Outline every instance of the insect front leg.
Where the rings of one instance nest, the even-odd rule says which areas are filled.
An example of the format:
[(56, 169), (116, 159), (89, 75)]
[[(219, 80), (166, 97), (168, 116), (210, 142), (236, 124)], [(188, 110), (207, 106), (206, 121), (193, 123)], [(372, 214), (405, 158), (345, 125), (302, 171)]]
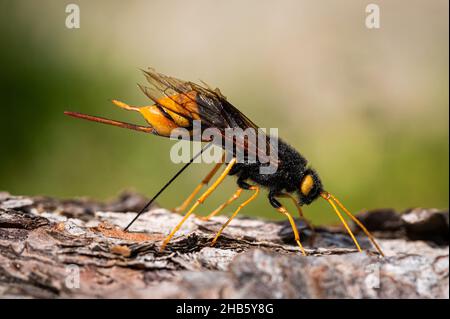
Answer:
[(270, 204), (279, 212), (286, 216), (288, 219), (292, 229), (294, 233), (294, 238), (300, 249), (303, 255), (306, 256), (306, 253), (301, 243), (299, 233), (296, 225), (294, 220), (292, 216), (287, 210), (276, 198), (277, 194), (271, 191), (268, 196)]
[(291, 194), (287, 193), (280, 193), (277, 197), (284, 198), (289, 198), (293, 202), (296, 207), (297, 208), (300, 220), (304, 221), (308, 228), (311, 230), (312, 234), (309, 241), (310, 246), (314, 245), (314, 240), (316, 236), (315, 228), (314, 227), (311, 222), (310, 223), (304, 215), (301, 207), (295, 198)]

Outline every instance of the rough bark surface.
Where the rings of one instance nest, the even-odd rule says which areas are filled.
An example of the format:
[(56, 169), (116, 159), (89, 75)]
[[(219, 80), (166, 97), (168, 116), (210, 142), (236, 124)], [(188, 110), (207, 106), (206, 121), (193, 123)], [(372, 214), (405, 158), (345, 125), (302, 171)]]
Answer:
[(190, 217), (164, 252), (158, 251), (161, 241), (182, 217), (164, 209), (153, 207), (137, 221), (127, 233), (121, 231), (145, 202), (145, 198), (135, 194), (124, 194), (112, 203), (100, 203), (88, 200), (57, 200), (53, 198), (13, 196), (7, 193), (0, 193), (0, 297), (63, 298), (314, 298), (449, 298), (449, 212), (433, 209), (413, 209), (401, 214), (389, 209), (367, 212), (358, 216), (375, 235), (387, 255), (384, 259), (377, 255), (364, 235), (356, 233), (366, 252), (357, 253), (347, 234), (339, 227), (317, 228), (314, 235), (302, 222), (296, 221), (309, 256), (303, 257), (294, 242), (289, 222), (273, 222), (247, 218), (236, 218), (226, 229), (215, 247), (210, 247), (210, 242), (215, 233), (226, 220), (227, 216), (219, 216), (207, 221)]

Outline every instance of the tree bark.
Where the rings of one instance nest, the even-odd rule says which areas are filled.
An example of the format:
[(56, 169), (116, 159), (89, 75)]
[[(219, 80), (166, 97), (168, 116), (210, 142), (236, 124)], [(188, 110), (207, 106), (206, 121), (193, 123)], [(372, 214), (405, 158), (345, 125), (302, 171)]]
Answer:
[(376, 210), (361, 214), (357, 217), (372, 231), (386, 254), (385, 259), (379, 256), (361, 232), (352, 225), (365, 252), (357, 252), (350, 238), (341, 227), (317, 227), (314, 232), (298, 219), (296, 222), (308, 255), (303, 257), (295, 243), (289, 222), (273, 222), (250, 218), (237, 218), (230, 223), (214, 247), (209, 242), (228, 217), (219, 215), (206, 222), (194, 217), (189, 218), (164, 251), (159, 250), (161, 241), (180, 220), (182, 216), (154, 206), (137, 221), (127, 233), (121, 230), (144, 204), (146, 199), (136, 194), (124, 194), (113, 202), (101, 203), (90, 200), (60, 200), (43, 197), (13, 196), (7, 193), (0, 193), (0, 296), (4, 298), (201, 298), (449, 298), (449, 212), (433, 209), (414, 209), (400, 214), (390, 209)]

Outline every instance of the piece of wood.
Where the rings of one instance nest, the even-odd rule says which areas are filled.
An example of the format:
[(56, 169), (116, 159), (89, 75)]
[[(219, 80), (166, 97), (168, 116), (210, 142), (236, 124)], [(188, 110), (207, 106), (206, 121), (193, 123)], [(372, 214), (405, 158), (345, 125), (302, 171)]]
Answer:
[(358, 254), (348, 235), (339, 227), (322, 227), (317, 229), (313, 245), (311, 246), (312, 233), (302, 222), (297, 221), (308, 256), (302, 256), (293, 239), (289, 222), (274, 222), (248, 218), (236, 218), (225, 230), (214, 248), (209, 245), (215, 233), (226, 220), (226, 216), (213, 217), (208, 223), (191, 216), (162, 253), (159, 249), (160, 243), (182, 216), (154, 206), (135, 223), (127, 233), (121, 230), (145, 203), (145, 198), (135, 194), (125, 194), (109, 204), (87, 200), (60, 200), (43, 197), (13, 196), (7, 193), (0, 193), (0, 297), (64, 298), (68, 297), (107, 298), (378, 298), (449, 298), (449, 235), (448, 212), (430, 209), (416, 209), (400, 214), (391, 210), (381, 210), (364, 213), (358, 216), (376, 236), (387, 256), (380, 259), (361, 232), (355, 232), (366, 251)]

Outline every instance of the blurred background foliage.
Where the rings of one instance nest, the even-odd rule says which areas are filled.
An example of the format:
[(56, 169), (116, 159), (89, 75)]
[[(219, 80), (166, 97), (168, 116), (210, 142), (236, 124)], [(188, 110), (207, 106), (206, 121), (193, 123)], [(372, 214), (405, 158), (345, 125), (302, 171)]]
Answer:
[[(134, 84), (145, 82), (139, 69), (151, 66), (166, 74), (193, 81), (200, 79), (221, 90), (231, 102), (262, 127), (277, 127), (281, 137), (302, 152), (319, 172), (327, 189), (336, 194), (354, 211), (391, 206), (400, 210), (413, 206), (448, 207), (449, 164), (448, 115), (448, 1), (376, 1), (381, 7), (381, 29), (368, 30), (364, 25), (366, 1), (260, 0), (242, 1), (175, 0), (163, 1), (71, 1), (81, 8), (81, 29), (65, 28), (65, 1), (1, 0), (0, 26), (1, 48), (0, 167), (0, 189), (16, 194), (47, 195), (62, 197), (86, 196), (101, 199), (111, 198), (127, 187), (151, 197), (181, 166), (170, 162), (169, 151), (173, 141), (97, 124), (79, 121), (62, 115), (66, 109), (142, 124), (138, 115), (115, 108), (108, 100), (115, 97), (131, 104), (148, 104), (147, 100)], [(175, 207), (182, 201), (210, 168), (206, 165), (195, 164), (162, 195), (159, 201), (162, 206)], [(268, 204), (264, 194), (242, 213), (274, 219), (282, 218)], [(324, 203), (316, 203), (305, 209), (307, 215), (316, 223), (336, 222), (336, 218)], [(231, 178), (199, 211), (206, 214), (231, 195), (235, 187), (235, 180)]]

